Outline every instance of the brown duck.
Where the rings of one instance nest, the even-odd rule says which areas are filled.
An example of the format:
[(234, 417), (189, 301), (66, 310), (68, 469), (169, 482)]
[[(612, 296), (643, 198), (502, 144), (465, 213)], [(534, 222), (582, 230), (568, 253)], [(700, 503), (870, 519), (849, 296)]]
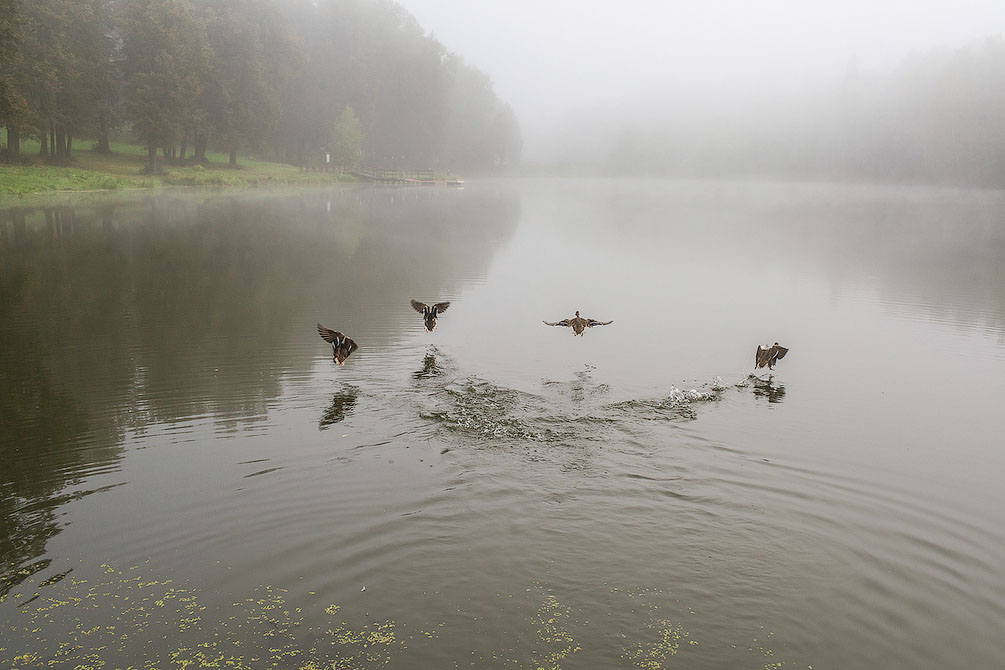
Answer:
[(580, 317), (580, 311), (575, 311), (575, 317), (569, 319), (565, 319), (555, 322), (550, 322), (544, 321), (545, 325), (554, 326), (572, 327), (575, 335), (582, 335), (586, 328), (590, 327), (608, 325), (614, 321), (599, 321), (592, 319)]
[(331, 330), (318, 323), (317, 328), (319, 335), (326, 341), (332, 345), (333, 361), (340, 366), (344, 365), (346, 360), (358, 347), (354, 341), (340, 332)]
[(436, 326), (436, 321), (438, 314), (447, 310), (451, 302), (442, 302), (436, 303), (431, 306), (413, 299), (409, 302), (415, 310), (423, 315), (425, 328), (427, 332), (433, 332)]
[(772, 346), (764, 346), (758, 345), (755, 356), (755, 370), (766, 366), (771, 370), (777, 362), (787, 354), (789, 348), (781, 347), (777, 341)]

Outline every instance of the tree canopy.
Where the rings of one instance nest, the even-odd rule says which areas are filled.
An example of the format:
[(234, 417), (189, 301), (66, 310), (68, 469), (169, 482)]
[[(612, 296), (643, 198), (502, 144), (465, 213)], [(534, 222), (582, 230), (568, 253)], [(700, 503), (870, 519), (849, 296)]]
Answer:
[[(204, 160), (207, 146), (230, 154), (230, 165), (237, 166), (239, 149), (252, 149), (274, 159), (301, 165), (317, 164), (328, 151), (343, 161), (361, 161), (392, 167), (480, 169), (519, 161), (519, 131), (512, 110), (495, 96), (490, 81), (425, 33), (412, 16), (390, 0), (47, 0), (43, 2), (0, 0), (0, 122), (8, 131), (7, 159), (18, 160), (20, 137), (39, 139), (42, 158), (60, 163), (71, 159), (74, 137), (97, 138), (97, 148), (107, 150), (109, 133), (119, 129), (148, 147), (149, 169), (156, 169), (158, 150), (165, 161)], [(466, 92), (480, 96), (473, 108), (464, 98)], [(485, 81), (479, 91), (467, 85), (472, 78)]]

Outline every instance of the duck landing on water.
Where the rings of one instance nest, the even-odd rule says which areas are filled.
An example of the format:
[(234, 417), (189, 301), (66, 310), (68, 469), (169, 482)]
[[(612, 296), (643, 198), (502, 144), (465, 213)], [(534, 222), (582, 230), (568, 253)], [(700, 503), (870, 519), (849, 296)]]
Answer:
[(319, 334), (324, 340), (332, 345), (333, 361), (342, 367), (346, 360), (358, 347), (354, 341), (340, 332), (331, 330), (318, 323), (317, 328)]
[(574, 331), (574, 335), (582, 335), (586, 328), (590, 327), (608, 325), (614, 321), (599, 321), (592, 319), (580, 317), (580, 311), (575, 311), (575, 317), (554, 322), (543, 321), (546, 325), (555, 326), (571, 327)]
[(755, 355), (755, 370), (766, 366), (771, 371), (775, 364), (787, 354), (789, 349), (781, 346), (776, 342), (770, 346), (766, 345), (764, 346), (758, 345)]
[(436, 303), (431, 306), (413, 299), (409, 302), (415, 310), (423, 315), (424, 323), (426, 331), (432, 333), (436, 326), (436, 321), (438, 314), (444, 312), (448, 309), (450, 302), (442, 302)]

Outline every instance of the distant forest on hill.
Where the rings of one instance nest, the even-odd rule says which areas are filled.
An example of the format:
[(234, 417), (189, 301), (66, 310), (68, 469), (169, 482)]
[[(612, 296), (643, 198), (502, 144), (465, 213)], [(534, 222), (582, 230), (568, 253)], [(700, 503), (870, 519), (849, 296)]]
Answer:
[(234, 166), (240, 150), (296, 165), (318, 164), (326, 150), (338, 166), (365, 163), (391, 167), (450, 169), (489, 169), (519, 163), (522, 143), (517, 119), (511, 108), (496, 97), (491, 80), (425, 32), (411, 15), (390, 0), (0, 0), (0, 122), (7, 130), (4, 158), (9, 162), (22, 161), (21, 141), (28, 138), (40, 143), (39, 155), (48, 162), (65, 163), (72, 158), (75, 140), (96, 140), (95, 150), (109, 151), (109, 138), (124, 133), (147, 147), (151, 171), (159, 162), (204, 161), (207, 147), (228, 153)]
[(808, 81), (798, 88), (775, 95), (763, 92), (729, 102), (700, 100), (683, 91), (665, 105), (653, 105), (657, 118), (638, 118), (620, 123), (601, 162), (614, 174), (721, 178), (754, 176), (919, 183), (937, 183), (1005, 188), (1005, 40), (997, 36), (962, 48), (930, 50), (909, 55), (895, 70), (885, 73), (867, 72), (851, 64), (843, 77)]

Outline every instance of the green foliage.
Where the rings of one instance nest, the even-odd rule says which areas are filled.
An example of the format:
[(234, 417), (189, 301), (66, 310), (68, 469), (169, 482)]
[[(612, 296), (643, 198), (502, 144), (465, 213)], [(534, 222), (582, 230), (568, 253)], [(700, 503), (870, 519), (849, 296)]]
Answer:
[(134, 188), (139, 185), (137, 181), (126, 177), (105, 174), (77, 168), (66, 168), (46, 166), (12, 166), (0, 168), (0, 194), (17, 195), (25, 195), (44, 192), (61, 191), (112, 190), (126, 188)]
[[(310, 184), (331, 182), (339, 177), (323, 173), (303, 173), (297, 168), (286, 164), (248, 160), (242, 170), (236, 171), (226, 168), (228, 156), (212, 152), (206, 153), (211, 162), (205, 165), (168, 166), (163, 175), (145, 176), (140, 174), (146, 159), (145, 147), (121, 143), (111, 143), (111, 154), (89, 151), (79, 152), (75, 167), (59, 167), (42, 165), (0, 166), (0, 198), (66, 191), (81, 191), (147, 188), (166, 186), (248, 186), (268, 184)], [(38, 142), (27, 142), (24, 148), (28, 152), (37, 150)]]
[[(297, 165), (318, 165), (323, 147), (335, 148), (336, 162), (350, 166), (362, 159), (391, 167), (441, 167), (447, 159), (454, 166), (499, 165), (519, 153), (518, 130), (491, 90), (491, 82), (450, 54), (398, 5), (386, 0), (323, 0), (319, 1), (229, 0), (0, 0), (0, 121), (14, 131), (11, 153), (18, 154), (20, 139), (36, 138), (42, 156), (70, 162), (74, 136), (96, 136), (98, 150), (107, 152), (110, 129), (125, 124), (146, 147), (148, 166), (153, 169), (156, 152), (163, 149), (165, 164), (180, 163), (191, 146), (200, 162), (211, 147), (227, 151), (230, 167), (236, 167), (239, 147), (248, 147)], [(481, 77), (476, 102), (465, 101), (463, 82)], [(454, 121), (465, 132), (451, 132)]]
[(236, 166), (236, 149), (239, 143), (254, 143), (259, 138), (275, 129), (279, 117), (281, 80), (301, 61), (300, 53), (285, 23), (267, 0), (203, 0), (207, 23), (207, 33), (213, 53), (213, 61), (204, 103), (209, 121), (217, 136), (217, 140), (231, 151), (231, 166)]
[(206, 85), (206, 77), (212, 54), (207, 45), (204, 22), (197, 16), (190, 2), (186, 0), (130, 0), (125, 6), (121, 26), (123, 42), (123, 62), (127, 108), (137, 136), (147, 144), (151, 162), (156, 148), (166, 146), (179, 140), (187, 128), (197, 125), (204, 113), (197, 104)]
[[(490, 148), (505, 145), (514, 151), (510, 163), (519, 158), (519, 131), (515, 124), (495, 124), (501, 106), (488, 79), (449, 52), (398, 5), (388, 1), (326, 0), (319, 2), (285, 2), (282, 7), (292, 27), (302, 39), (309, 62), (299, 75), (286, 83), (284, 98), (298, 103), (284, 105), (276, 143), (288, 148), (290, 160), (307, 163), (317, 162), (321, 148), (329, 145), (331, 130), (348, 104), (359, 120), (364, 162), (385, 167), (478, 168), (504, 163)], [(469, 76), (483, 78), (480, 102), (468, 106), (458, 82)], [(475, 135), (480, 131), (509, 133), (508, 137), (486, 141)], [(466, 133), (455, 131), (454, 122), (462, 117), (473, 131)]]
[(345, 168), (354, 168), (358, 166), (363, 152), (363, 136), (361, 126), (351, 106), (346, 105), (334, 126), (328, 145), (331, 155), (334, 164)]
[(24, 100), (16, 88), (14, 74), (19, 66), (19, 44), (23, 38), (20, 11), (20, 0), (0, 0), (0, 122), (8, 123), (23, 113)]

